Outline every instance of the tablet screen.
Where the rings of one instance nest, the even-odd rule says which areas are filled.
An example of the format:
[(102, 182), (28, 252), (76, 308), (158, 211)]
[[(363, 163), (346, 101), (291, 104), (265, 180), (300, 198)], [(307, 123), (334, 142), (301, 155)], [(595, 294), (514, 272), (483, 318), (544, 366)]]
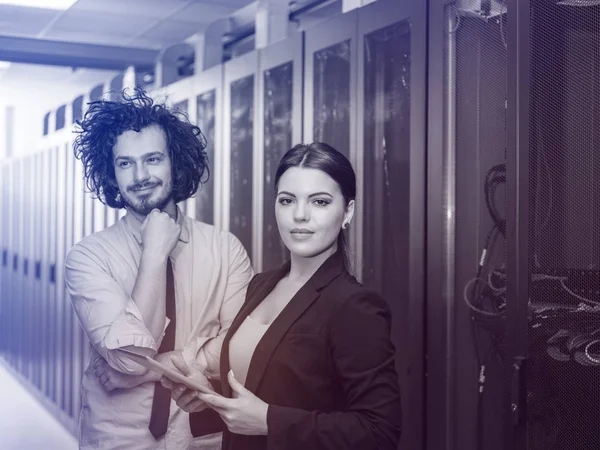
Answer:
[(209, 387), (202, 384), (198, 381), (184, 375), (175, 369), (164, 365), (153, 359), (122, 348), (119, 350), (127, 354), (127, 356), (137, 363), (148, 369), (160, 374), (173, 381), (184, 385), (193, 390), (205, 393), (218, 395), (214, 390)]

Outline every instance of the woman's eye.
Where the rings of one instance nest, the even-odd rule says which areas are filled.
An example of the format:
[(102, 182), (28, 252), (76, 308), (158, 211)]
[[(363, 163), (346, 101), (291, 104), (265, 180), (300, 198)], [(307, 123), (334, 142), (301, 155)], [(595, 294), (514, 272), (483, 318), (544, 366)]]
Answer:
[(280, 198), (279, 201), (279, 203), (283, 205), (287, 205), (291, 204), (292, 200), (288, 198)]
[(325, 206), (329, 204), (330, 202), (327, 200), (321, 199), (317, 199), (313, 202), (318, 206)]

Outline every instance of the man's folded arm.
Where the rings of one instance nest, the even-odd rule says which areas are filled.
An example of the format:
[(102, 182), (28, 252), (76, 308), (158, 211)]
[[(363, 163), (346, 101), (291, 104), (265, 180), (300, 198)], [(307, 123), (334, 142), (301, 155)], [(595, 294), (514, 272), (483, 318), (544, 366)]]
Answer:
[[(65, 262), (65, 281), (75, 311), (84, 330), (92, 345), (111, 367), (123, 373), (139, 375), (145, 373), (147, 369), (134, 362), (118, 349), (124, 348), (146, 356), (153, 356), (159, 347), (162, 334), (157, 338), (149, 331), (144, 322), (143, 317), (133, 298), (127, 294), (112, 276), (99, 258), (77, 244), (70, 251)], [(168, 322), (164, 321), (163, 334)]]

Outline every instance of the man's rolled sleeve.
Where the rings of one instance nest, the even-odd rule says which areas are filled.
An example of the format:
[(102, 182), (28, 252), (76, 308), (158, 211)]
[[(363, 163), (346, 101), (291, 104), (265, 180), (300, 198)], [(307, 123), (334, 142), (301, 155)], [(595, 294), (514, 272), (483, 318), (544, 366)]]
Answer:
[(70, 250), (65, 263), (65, 281), (75, 311), (82, 327), (92, 345), (111, 367), (118, 371), (129, 374), (143, 374), (147, 370), (118, 351), (119, 348), (134, 346), (139, 353), (150, 356), (156, 353), (159, 345), (144, 324), (141, 314), (131, 298), (109, 273), (102, 261), (87, 248), (77, 245)]

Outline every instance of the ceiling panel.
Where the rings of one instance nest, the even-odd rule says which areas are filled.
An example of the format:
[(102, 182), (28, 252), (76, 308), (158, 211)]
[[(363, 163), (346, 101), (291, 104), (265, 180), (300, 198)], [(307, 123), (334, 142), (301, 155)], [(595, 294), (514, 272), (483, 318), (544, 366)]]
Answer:
[(107, 35), (125, 37), (134, 34), (136, 30), (146, 27), (156, 20), (151, 18), (136, 16), (128, 16), (113, 14), (96, 14), (86, 11), (69, 11), (53, 24), (46, 37), (53, 38), (53, 33), (68, 32), (75, 32), (88, 33), (94, 35)]
[(182, 42), (187, 38), (193, 34), (202, 31), (206, 24), (190, 23), (191, 22), (171, 21), (160, 23), (144, 36), (139, 37), (143, 37), (147, 36), (161, 41), (175, 43)]
[(240, 7), (233, 8), (224, 4), (209, 4), (202, 2), (193, 2), (180, 12), (172, 16), (171, 20), (184, 21), (197, 21), (206, 23), (210, 23), (215, 21), (230, 14)]
[(120, 15), (127, 17), (136, 17), (163, 18), (171, 11), (176, 8), (184, 6), (191, 2), (188, 0), (104, 0), (100, 1), (96, 0), (79, 0), (69, 11), (85, 11), (97, 13), (104, 13)]
[(0, 33), (5, 34), (24, 35), (29, 36), (36, 35), (58, 15), (57, 11), (35, 8), (28, 8), (5, 5), (0, 5)]

